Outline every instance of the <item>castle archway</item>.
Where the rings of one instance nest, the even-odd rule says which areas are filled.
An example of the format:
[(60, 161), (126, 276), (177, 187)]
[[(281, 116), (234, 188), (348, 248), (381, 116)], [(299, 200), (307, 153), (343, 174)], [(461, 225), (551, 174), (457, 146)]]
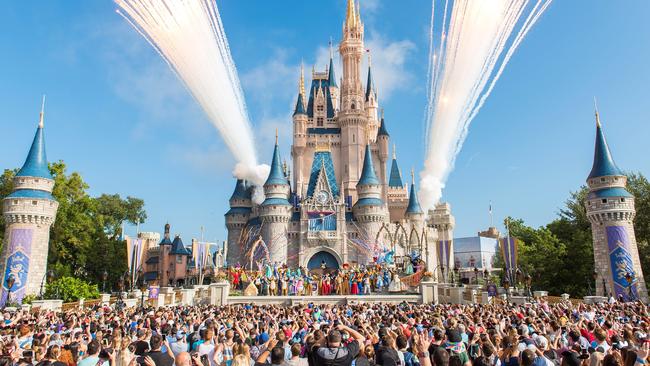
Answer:
[(311, 256), (307, 264), (308, 270), (319, 269), (321, 268), (322, 263), (325, 263), (326, 268), (334, 270), (335, 269), (339, 269), (339, 263), (336, 257), (331, 253), (327, 251), (320, 251)]

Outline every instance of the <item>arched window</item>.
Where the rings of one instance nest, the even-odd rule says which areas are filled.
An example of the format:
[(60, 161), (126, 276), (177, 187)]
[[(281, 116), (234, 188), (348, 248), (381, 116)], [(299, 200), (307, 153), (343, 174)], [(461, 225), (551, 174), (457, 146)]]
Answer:
[(351, 105), (351, 110), (355, 110), (355, 105), (353, 102)]

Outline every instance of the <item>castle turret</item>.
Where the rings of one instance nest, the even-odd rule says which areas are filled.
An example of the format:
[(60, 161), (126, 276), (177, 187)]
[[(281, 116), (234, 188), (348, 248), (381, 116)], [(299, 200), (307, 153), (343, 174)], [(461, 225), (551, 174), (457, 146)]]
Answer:
[(304, 185), (307, 183), (303, 181), (303, 174), (300, 174), (303, 171), (305, 162), (305, 151), (307, 144), (307, 133), (308, 117), (305, 104), (304, 71), (302, 64), (299, 86), (299, 91), (293, 115), (293, 146), (292, 144), (293, 171), (298, 174), (294, 174), (294, 189), (297, 195), (300, 196), (304, 195)]
[(252, 206), (251, 193), (252, 187), (248, 187), (244, 180), (238, 179), (234, 190), (229, 200), (230, 209), (225, 215), (225, 220), (228, 233), (228, 237), (229, 249), (227, 253), (227, 263), (234, 265), (238, 263), (244, 263), (244, 259), (241, 257), (244, 244), (241, 239), (241, 233), (249, 219), (251, 214)]
[(339, 110), (339, 89), (336, 80), (332, 51), (330, 45), (330, 62), (328, 72), (328, 82), (331, 96), (334, 110)]
[[(49, 171), (45, 148), (44, 129), (44, 112), (42, 108), (38, 126), (28, 155), (22, 167), (14, 178), (14, 191), (3, 200), (3, 212), (5, 223), (5, 233), (4, 244), (0, 261), (2, 268), (2, 293), (0, 301), (0, 305), (4, 305), (8, 302), (20, 302), (25, 295), (38, 294), (46, 274), (50, 227), (54, 223), (59, 204), (51, 194), (54, 187), (54, 180)], [(13, 284), (9, 289), (7, 281), (11, 276)]]
[(388, 187), (387, 183), (388, 179), (387, 164), (387, 160), (389, 156), (389, 143), (390, 137), (387, 130), (384, 118), (383, 110), (382, 109), (381, 117), (381, 121), (376, 133), (376, 144), (378, 148), (378, 155), (380, 166), (380, 179), (382, 183), (382, 197), (384, 201), (388, 202)]
[[(382, 192), (382, 186), (375, 173), (371, 155), (370, 145), (366, 145), (362, 174), (356, 186), (359, 198), (353, 207), (353, 215), (363, 232), (363, 236), (370, 238), (375, 238), (381, 227), (387, 218), (387, 211), (384, 202), (381, 198)], [(370, 259), (366, 253), (359, 253), (357, 255), (358, 263), (367, 263)]]
[(266, 198), (260, 208), (260, 217), (262, 221), (262, 238), (268, 249), (269, 255), (271, 262), (277, 262), (281, 264), (287, 263), (288, 243), (288, 225), (292, 212), (292, 206), (288, 200), (290, 192), (290, 188), (287, 178), (282, 169), (276, 131), (276, 141), (269, 175), (264, 185), (264, 189)]
[(159, 256), (158, 260), (160, 271), (160, 286), (166, 286), (170, 285), (171, 275), (170, 266), (171, 268), (172, 257), (171, 259), (170, 254), (172, 243), (170, 232), (170, 224), (166, 223), (164, 227), (164, 234), (162, 239), (158, 245), (159, 249)]
[(641, 299), (647, 302), (648, 296), (645, 282), (640, 264), (638, 251), (633, 222), (636, 213), (634, 196), (626, 190), (627, 178), (614, 162), (603, 132), (599, 117), (598, 111), (596, 111), (596, 135), (594, 159), (592, 169), (587, 179), (589, 191), (586, 201), (586, 211), (591, 224), (594, 250), (595, 270), (597, 274), (596, 287), (597, 295), (611, 294), (628, 299)]
[[(387, 188), (387, 198), (388, 208), (390, 215), (390, 222), (397, 222), (403, 220), (408, 204), (408, 193), (406, 186), (403, 182), (401, 172), (398, 165), (395, 146), (393, 148), (393, 155)], [(380, 126), (380, 134), (382, 130)]]
[(370, 141), (373, 143), (378, 136), (379, 123), (378, 118), (378, 98), (372, 75), (371, 60), (371, 56), (368, 54), (368, 61), (369, 65), (368, 68), (365, 98), (365, 107), (367, 119), (367, 127)]
[(363, 150), (368, 141), (368, 132), (366, 128), (365, 103), (360, 73), (361, 60), (364, 50), (364, 27), (358, 14), (353, 0), (348, 0), (346, 19), (343, 26), (343, 37), (339, 49), (343, 65), (343, 74), (341, 86), (340, 111), (338, 115), (338, 119), (341, 130), (341, 160), (347, 162), (341, 168), (342, 181), (345, 188), (345, 197), (350, 196), (352, 201), (357, 200), (356, 186), (361, 173), (361, 164), (363, 156)]

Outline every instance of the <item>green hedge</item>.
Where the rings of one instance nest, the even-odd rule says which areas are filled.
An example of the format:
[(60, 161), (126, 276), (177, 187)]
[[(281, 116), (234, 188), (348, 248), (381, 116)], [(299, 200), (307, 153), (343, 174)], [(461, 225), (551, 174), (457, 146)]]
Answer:
[(101, 296), (97, 285), (88, 283), (80, 279), (72, 277), (63, 277), (53, 281), (46, 285), (45, 298), (50, 299), (60, 299), (64, 302), (72, 302), (77, 301), (82, 298), (87, 299), (97, 299)]

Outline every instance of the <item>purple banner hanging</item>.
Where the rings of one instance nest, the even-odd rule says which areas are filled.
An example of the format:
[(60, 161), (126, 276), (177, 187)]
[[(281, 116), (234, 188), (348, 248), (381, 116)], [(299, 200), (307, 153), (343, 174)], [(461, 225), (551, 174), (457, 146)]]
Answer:
[(506, 271), (508, 271), (517, 267), (517, 239), (513, 237), (506, 237), (499, 240), (501, 248), (502, 255), (505, 263)]
[(617, 297), (621, 296), (626, 300), (634, 299), (638, 298), (634, 268), (630, 250), (629, 238), (625, 227), (617, 226), (608, 226), (606, 230), (612, 277), (614, 285), (614, 292)]
[[(9, 254), (5, 263), (5, 270), (2, 280), (2, 295), (0, 299), (0, 303), (4, 306), (7, 302), (12, 303), (20, 303), (25, 295), (26, 290), (32, 243), (33, 229), (11, 229), (8, 252)], [(14, 283), (9, 290), (7, 282), (8, 277), (13, 277)]]

